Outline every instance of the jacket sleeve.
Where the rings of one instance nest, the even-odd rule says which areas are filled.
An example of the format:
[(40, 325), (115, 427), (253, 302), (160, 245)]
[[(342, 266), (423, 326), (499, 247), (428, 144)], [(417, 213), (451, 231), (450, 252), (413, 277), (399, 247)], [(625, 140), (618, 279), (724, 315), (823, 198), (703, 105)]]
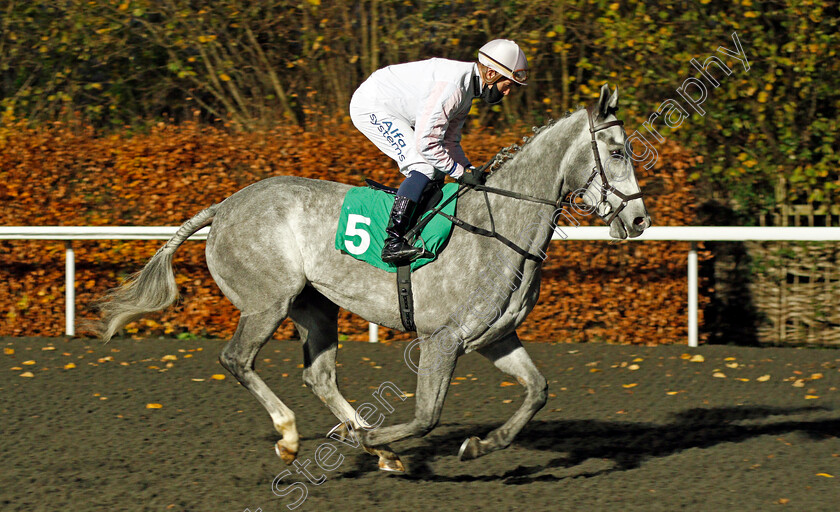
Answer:
[(458, 114), (450, 120), (450, 126), (444, 135), (444, 144), (448, 153), (454, 161), (466, 168), (471, 166), (470, 160), (467, 157), (461, 145), (461, 132), (467, 118), (467, 111)]
[(450, 175), (454, 178), (460, 177), (469, 163), (460, 144), (461, 132), (466, 116), (458, 115), (463, 97), (463, 91), (453, 84), (443, 82), (435, 83), (429, 96), (420, 104), (420, 108), (416, 118), (415, 130), (417, 151), (428, 163), (437, 169)]

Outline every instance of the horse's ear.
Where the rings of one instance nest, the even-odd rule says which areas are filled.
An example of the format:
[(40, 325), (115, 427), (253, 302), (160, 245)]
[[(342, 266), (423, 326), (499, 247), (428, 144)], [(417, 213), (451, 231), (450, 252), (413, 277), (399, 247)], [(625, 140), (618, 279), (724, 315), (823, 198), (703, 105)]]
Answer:
[(616, 86), (613, 93), (610, 94), (609, 86), (605, 83), (601, 88), (597, 111), (600, 117), (604, 118), (618, 110), (618, 87)]

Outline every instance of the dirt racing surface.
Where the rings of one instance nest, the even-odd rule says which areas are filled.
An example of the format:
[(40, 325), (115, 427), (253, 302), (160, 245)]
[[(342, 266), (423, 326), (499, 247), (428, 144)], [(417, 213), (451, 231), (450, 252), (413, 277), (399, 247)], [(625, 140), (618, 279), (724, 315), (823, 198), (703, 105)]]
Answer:
[[(457, 459), (458, 448), (469, 435), (482, 436), (506, 420), (521, 402), (523, 388), (476, 353), (460, 358), (439, 427), (425, 437), (392, 444), (409, 470), (403, 477), (377, 471), (375, 458), (356, 448), (324, 438), (337, 421), (301, 381), (302, 354), (297, 341), (270, 342), (260, 354), (257, 367), (268, 384), (295, 413), (302, 439), (299, 474), (274, 455), (275, 432), (266, 411), (217, 362), (222, 340), (115, 340), (107, 345), (84, 339), (7, 338), (0, 340), (0, 432), (0, 511), (241, 511), (283, 512), (298, 502), (296, 510), (472, 510), (583, 511), (764, 510), (837, 511), (840, 494), (840, 351), (833, 349), (756, 348), (709, 346), (692, 349), (682, 346), (643, 347), (606, 345), (526, 344), (530, 354), (549, 381), (549, 401), (509, 448), (466, 463)], [(403, 362), (403, 342), (390, 345), (344, 342), (339, 352), (338, 384), (354, 406), (373, 401), (371, 394), (385, 381), (412, 395), (402, 402), (392, 394), (385, 425), (413, 417), (415, 377)], [(315, 452), (327, 443), (336, 446), (327, 472), (315, 462)]]

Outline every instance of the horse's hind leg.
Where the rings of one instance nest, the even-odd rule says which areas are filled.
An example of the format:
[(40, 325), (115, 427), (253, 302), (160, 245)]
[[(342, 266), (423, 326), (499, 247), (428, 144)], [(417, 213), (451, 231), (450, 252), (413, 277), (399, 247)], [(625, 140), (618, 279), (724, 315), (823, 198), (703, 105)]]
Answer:
[(299, 436), (296, 426), (294, 413), (276, 396), (255, 371), (254, 364), (258, 352), (271, 337), (285, 317), (287, 307), (275, 307), (260, 313), (241, 317), (234, 336), (224, 348), (220, 356), (220, 363), (244, 386), (254, 395), (271, 416), (275, 428), (283, 437), (275, 444), (275, 450), (284, 462), (290, 464), (295, 460), (299, 447)]
[(515, 437), (538, 411), (545, 405), (547, 398), (547, 381), (536, 367), (520, 342), (517, 334), (513, 333), (507, 337), (477, 351), (493, 362), (495, 366), (504, 372), (516, 378), (526, 389), (527, 393), (523, 404), (505, 424), (489, 433), (484, 441), (477, 437), (471, 437), (463, 442), (459, 452), (459, 456), (461, 460), (473, 459), (499, 449), (508, 447)]
[[(304, 382), (326, 405), (340, 421), (350, 423), (357, 431), (368, 426), (360, 423), (355, 411), (338, 389), (336, 375), (337, 325), (338, 307), (314, 289), (306, 287), (293, 304), (289, 316), (294, 322), (303, 343), (304, 366), (303, 377)], [(379, 469), (393, 471), (405, 471), (398, 457), (386, 446), (369, 447), (364, 445), (365, 450), (379, 457)], [(339, 432), (346, 438), (351, 434), (341, 427)]]

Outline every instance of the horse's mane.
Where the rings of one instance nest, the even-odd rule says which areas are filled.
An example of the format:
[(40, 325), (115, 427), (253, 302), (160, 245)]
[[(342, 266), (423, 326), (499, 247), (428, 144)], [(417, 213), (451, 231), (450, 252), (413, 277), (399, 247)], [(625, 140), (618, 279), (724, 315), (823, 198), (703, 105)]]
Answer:
[(563, 114), (562, 118), (554, 118), (548, 121), (545, 125), (538, 127), (532, 127), (533, 135), (529, 135), (523, 136), (521, 144), (515, 143), (509, 146), (502, 148), (492, 159), (488, 170), (491, 174), (495, 172), (505, 163), (516, 156), (523, 148), (534, 140), (537, 136), (561, 121), (567, 119), (577, 112), (586, 108), (585, 105), (578, 105), (572, 110), (568, 110)]

